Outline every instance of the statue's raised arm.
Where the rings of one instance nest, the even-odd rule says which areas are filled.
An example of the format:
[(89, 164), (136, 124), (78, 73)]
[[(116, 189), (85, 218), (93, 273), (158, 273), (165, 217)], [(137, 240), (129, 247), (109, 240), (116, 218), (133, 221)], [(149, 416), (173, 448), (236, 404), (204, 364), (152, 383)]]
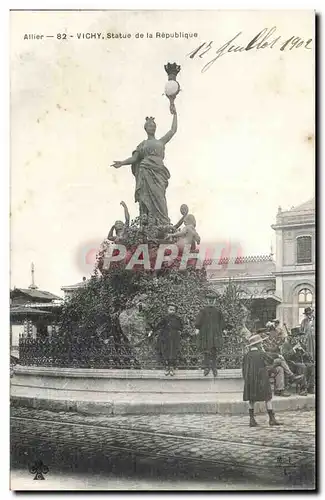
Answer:
[(140, 213), (140, 217), (149, 216), (154, 220), (157, 226), (165, 226), (170, 225), (170, 220), (168, 216), (166, 193), (170, 177), (169, 171), (164, 164), (165, 146), (176, 133), (178, 124), (177, 114), (175, 104), (175, 99), (180, 90), (180, 86), (176, 80), (176, 77), (180, 70), (180, 66), (175, 63), (169, 63), (165, 65), (165, 69), (168, 75), (168, 81), (165, 87), (165, 92), (170, 104), (169, 108), (173, 118), (170, 130), (160, 139), (156, 139), (156, 125), (154, 117), (150, 116), (146, 118), (144, 126), (147, 136), (133, 151), (132, 156), (122, 161), (114, 161), (111, 166), (117, 169), (125, 165), (131, 165), (133, 174), (136, 180), (135, 193), (135, 202), (139, 203)]
[(124, 209), (125, 221), (125, 227), (129, 227), (130, 223), (130, 214), (127, 206), (125, 202), (123, 201), (121, 201), (120, 204)]
[(173, 116), (171, 128), (163, 137), (161, 137), (160, 141), (164, 144), (168, 143), (176, 133), (177, 131), (178, 124), (176, 107), (175, 106), (174, 99), (170, 98), (169, 98), (171, 103), (170, 106), (170, 111)]

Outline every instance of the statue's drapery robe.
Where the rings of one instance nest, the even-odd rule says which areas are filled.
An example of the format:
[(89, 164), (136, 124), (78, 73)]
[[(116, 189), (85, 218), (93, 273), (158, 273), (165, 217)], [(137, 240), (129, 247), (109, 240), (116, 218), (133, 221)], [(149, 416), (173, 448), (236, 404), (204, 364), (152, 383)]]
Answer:
[(166, 198), (166, 191), (170, 174), (163, 161), (164, 157), (164, 146), (163, 142), (156, 139), (148, 139), (139, 144), (135, 151), (139, 153), (139, 159), (137, 163), (132, 166), (132, 171), (136, 179), (135, 201), (140, 203), (140, 213), (146, 213), (154, 218), (158, 223), (165, 224), (169, 224), (168, 212)]

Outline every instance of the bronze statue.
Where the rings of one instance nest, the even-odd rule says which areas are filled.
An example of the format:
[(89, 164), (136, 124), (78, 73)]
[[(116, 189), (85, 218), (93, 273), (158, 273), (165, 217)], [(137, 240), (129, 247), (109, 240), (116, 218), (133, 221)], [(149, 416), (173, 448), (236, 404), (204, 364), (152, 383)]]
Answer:
[(147, 139), (141, 142), (133, 153), (131, 157), (123, 161), (114, 161), (113, 168), (119, 168), (125, 165), (131, 165), (133, 174), (136, 180), (135, 201), (139, 202), (140, 214), (140, 218), (144, 215), (151, 216), (155, 221), (157, 225), (166, 225), (170, 223), (166, 200), (166, 191), (170, 174), (164, 163), (165, 146), (175, 134), (177, 130), (177, 115), (174, 100), (174, 96), (170, 96), (170, 110), (173, 117), (171, 128), (164, 136), (159, 139), (155, 138), (156, 128), (156, 124), (153, 117), (147, 117), (145, 123), (144, 127), (147, 133)]
[(175, 233), (176, 230), (181, 226), (185, 219), (188, 214), (189, 209), (187, 205), (183, 204), (180, 208), (180, 213), (181, 211), (182, 216), (178, 222), (174, 225), (172, 223), (168, 224), (160, 225), (158, 227), (158, 239), (160, 243), (166, 243), (170, 241), (170, 233)]
[(184, 245), (189, 244), (191, 245), (191, 249), (194, 250), (196, 247), (196, 243), (200, 245), (200, 237), (196, 230), (196, 220), (193, 214), (185, 214), (175, 227), (176, 228), (180, 226), (183, 221), (185, 227), (178, 231), (174, 233), (170, 233), (167, 238), (172, 240), (176, 240), (178, 244)]
[[(111, 228), (108, 234), (107, 239), (116, 243), (123, 241), (126, 237), (130, 222), (130, 215), (127, 206), (124, 201), (121, 201), (120, 205), (124, 208), (125, 220), (125, 224), (123, 221), (117, 220)], [(114, 234), (114, 230), (115, 232), (115, 237)]]

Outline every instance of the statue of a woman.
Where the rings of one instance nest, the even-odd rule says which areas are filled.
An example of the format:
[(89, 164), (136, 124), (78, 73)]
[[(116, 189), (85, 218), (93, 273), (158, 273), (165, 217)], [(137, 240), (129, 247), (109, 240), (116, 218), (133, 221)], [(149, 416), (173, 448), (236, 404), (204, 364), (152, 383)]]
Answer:
[(177, 131), (177, 112), (173, 101), (170, 107), (173, 117), (171, 129), (164, 136), (159, 139), (155, 138), (156, 128), (156, 124), (153, 117), (147, 117), (144, 127), (147, 133), (148, 138), (140, 143), (130, 158), (123, 161), (114, 161), (113, 168), (119, 168), (125, 165), (132, 165), (132, 172), (136, 179), (135, 201), (139, 202), (140, 212), (140, 218), (144, 215), (150, 216), (155, 220), (157, 225), (162, 224), (169, 224), (169, 220), (166, 199), (166, 190), (170, 176), (168, 169), (164, 165), (164, 158), (165, 146), (171, 139)]

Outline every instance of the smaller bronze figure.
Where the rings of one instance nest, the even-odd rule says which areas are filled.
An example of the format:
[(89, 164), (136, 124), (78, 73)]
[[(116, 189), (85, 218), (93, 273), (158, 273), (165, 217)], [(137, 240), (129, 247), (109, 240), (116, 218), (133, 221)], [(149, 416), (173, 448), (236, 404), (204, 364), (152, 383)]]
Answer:
[(176, 240), (178, 245), (183, 246), (187, 244), (191, 245), (191, 250), (196, 250), (196, 243), (199, 244), (201, 240), (199, 235), (196, 230), (196, 220), (193, 214), (185, 214), (182, 218), (174, 228), (178, 228), (184, 222), (184, 227), (180, 230), (176, 232), (168, 234), (167, 238), (169, 239)]
[[(125, 220), (125, 222), (119, 220), (115, 221), (114, 225), (111, 228), (108, 234), (107, 239), (116, 243), (123, 241), (126, 237), (130, 222), (130, 215), (127, 206), (124, 201), (121, 201), (120, 205), (124, 208)], [(115, 237), (114, 234), (114, 230), (115, 232)]]
[(188, 214), (189, 210), (188, 206), (186, 204), (182, 204), (180, 208), (180, 212), (182, 216), (179, 220), (175, 225), (170, 224), (166, 224), (158, 226), (158, 238), (161, 243), (165, 243), (170, 241), (172, 236), (175, 232), (183, 223), (185, 219)]

